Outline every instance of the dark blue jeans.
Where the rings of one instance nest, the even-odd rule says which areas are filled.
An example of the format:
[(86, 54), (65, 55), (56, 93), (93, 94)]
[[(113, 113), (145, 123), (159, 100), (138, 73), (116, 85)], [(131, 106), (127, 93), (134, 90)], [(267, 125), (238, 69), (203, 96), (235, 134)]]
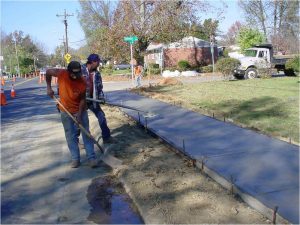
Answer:
[(103, 140), (105, 140), (109, 139), (111, 134), (110, 133), (110, 129), (108, 128), (106, 119), (105, 114), (98, 103), (95, 106), (91, 103), (89, 103), (88, 106), (89, 109), (94, 113), (98, 120), (98, 122), (102, 132), (102, 136)]
[[(72, 160), (76, 160), (80, 161), (80, 153), (78, 144), (79, 142), (80, 129), (79, 128), (69, 115), (65, 112), (61, 111), (61, 118), (65, 133), (65, 135), (69, 150), (70, 151)], [(85, 148), (86, 153), (88, 160), (95, 159), (96, 157), (94, 150), (94, 144), (92, 140), (83, 132), (82, 131), (82, 136)], [(89, 133), (89, 123), (87, 111), (82, 112), (82, 125)]]

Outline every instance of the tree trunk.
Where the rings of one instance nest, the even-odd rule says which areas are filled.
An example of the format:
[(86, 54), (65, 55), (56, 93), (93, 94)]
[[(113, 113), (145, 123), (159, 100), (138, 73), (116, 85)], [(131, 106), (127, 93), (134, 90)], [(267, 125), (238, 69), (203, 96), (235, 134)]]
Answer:
[(263, 6), (262, 0), (260, 0), (259, 3), (260, 19), (260, 20), (263, 30), (265, 36), (267, 39), (267, 32), (265, 23), (266, 19), (265, 16), (265, 12)]

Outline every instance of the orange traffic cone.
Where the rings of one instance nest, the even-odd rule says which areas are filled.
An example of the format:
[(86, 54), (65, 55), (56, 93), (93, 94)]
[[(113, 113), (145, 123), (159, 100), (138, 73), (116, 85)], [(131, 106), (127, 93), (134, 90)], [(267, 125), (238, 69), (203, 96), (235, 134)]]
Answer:
[(11, 91), (11, 96), (12, 98), (16, 97), (16, 93), (14, 89), (14, 84), (12, 84)]
[(5, 85), (5, 81), (3, 77), (1, 79), (1, 85), (4, 86)]
[(4, 90), (1, 86), (1, 95), (0, 100), (1, 106), (7, 105), (6, 98), (4, 92)]

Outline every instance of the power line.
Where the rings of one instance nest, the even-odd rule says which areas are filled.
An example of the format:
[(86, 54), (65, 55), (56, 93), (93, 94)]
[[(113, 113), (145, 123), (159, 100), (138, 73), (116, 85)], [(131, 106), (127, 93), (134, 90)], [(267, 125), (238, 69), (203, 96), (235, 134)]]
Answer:
[(82, 39), (82, 40), (70, 42), (68, 43), (74, 43), (86, 41), (86, 39)]

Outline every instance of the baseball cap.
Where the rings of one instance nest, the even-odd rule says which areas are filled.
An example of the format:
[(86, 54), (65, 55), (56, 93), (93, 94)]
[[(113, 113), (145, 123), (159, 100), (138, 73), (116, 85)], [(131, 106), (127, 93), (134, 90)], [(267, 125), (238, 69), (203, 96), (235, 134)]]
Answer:
[(68, 65), (67, 70), (71, 73), (75, 74), (78, 77), (82, 76), (81, 75), (81, 64), (79, 62), (75, 61), (71, 61)]
[(96, 61), (99, 62), (97, 61), (101, 62), (101, 59), (98, 54), (90, 54), (87, 59), (88, 61), (93, 62), (91, 61)]

